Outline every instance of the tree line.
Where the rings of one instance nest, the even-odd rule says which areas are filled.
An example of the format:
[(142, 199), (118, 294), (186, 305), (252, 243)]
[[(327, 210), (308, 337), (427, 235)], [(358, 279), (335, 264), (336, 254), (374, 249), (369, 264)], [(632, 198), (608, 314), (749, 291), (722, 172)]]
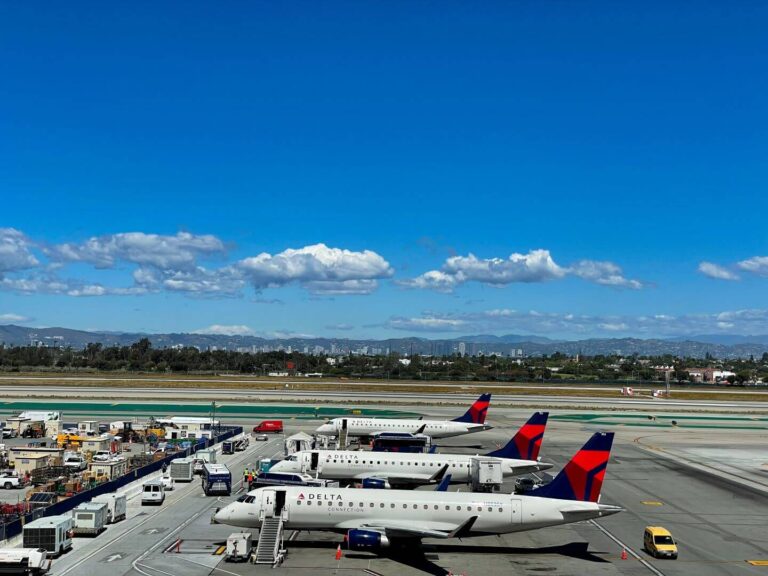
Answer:
[(768, 382), (768, 353), (757, 359), (753, 358), (723, 362), (712, 359), (681, 359), (669, 355), (648, 358), (611, 356), (573, 357), (561, 353), (522, 360), (498, 356), (468, 356), (456, 355), (436, 357), (414, 355), (406, 358), (396, 353), (375, 356), (353, 355), (334, 357), (329, 364), (328, 356), (279, 351), (253, 353), (222, 350), (199, 350), (193, 347), (177, 348), (153, 348), (149, 339), (144, 338), (128, 346), (104, 346), (95, 342), (82, 349), (0, 345), (0, 369), (7, 371), (38, 370), (174, 373), (190, 373), (211, 374), (226, 372), (266, 375), (270, 372), (321, 373), (325, 376), (394, 379), (437, 380), (546, 381), (654, 382), (663, 379), (653, 366), (673, 366), (671, 377), (674, 382), (685, 382), (691, 379), (687, 369), (693, 366), (721, 367), (736, 373), (728, 381), (736, 384), (759, 381)]

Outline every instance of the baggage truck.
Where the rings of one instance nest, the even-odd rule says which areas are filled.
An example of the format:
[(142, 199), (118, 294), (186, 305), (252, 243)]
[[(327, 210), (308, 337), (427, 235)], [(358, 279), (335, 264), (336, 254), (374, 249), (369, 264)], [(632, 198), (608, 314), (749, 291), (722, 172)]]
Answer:
[(47, 573), (51, 565), (51, 561), (47, 556), (47, 552), (42, 549), (23, 548), (17, 549), (8, 548), (4, 549), (0, 549), (0, 574), (10, 574), (28, 576), (41, 576)]
[(96, 536), (106, 529), (106, 525), (108, 521), (108, 504), (105, 502), (87, 502), (79, 505), (72, 510), (72, 516), (74, 520), (74, 529), (73, 531), (75, 535)]
[(217, 459), (216, 448), (209, 448), (207, 449), (198, 450), (193, 458), (194, 462), (193, 467), (193, 474), (203, 474), (203, 467), (205, 463), (216, 463)]
[(229, 496), (231, 493), (231, 473), (225, 465), (219, 464), (205, 463), (203, 467), (202, 478), (202, 487), (206, 495), (225, 495)]
[(107, 503), (107, 523), (115, 523), (126, 518), (127, 500), (124, 494), (109, 493), (109, 494), (100, 495), (93, 498), (92, 502)]
[(178, 458), (171, 461), (169, 470), (170, 476), (175, 482), (191, 482), (193, 478), (193, 458)]
[(57, 556), (72, 548), (72, 533), (74, 522), (71, 515), (60, 515), (41, 518), (26, 524), (23, 529), (23, 548), (43, 549), (52, 556)]

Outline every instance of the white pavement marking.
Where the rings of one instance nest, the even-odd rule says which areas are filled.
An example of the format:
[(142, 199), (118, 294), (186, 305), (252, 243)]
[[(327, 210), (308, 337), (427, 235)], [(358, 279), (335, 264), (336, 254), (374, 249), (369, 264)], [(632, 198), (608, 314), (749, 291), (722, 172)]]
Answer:
[(214, 571), (232, 575), (235, 576), (242, 576), (242, 575), (232, 572), (226, 570), (217, 566), (211, 567), (205, 564), (188, 559), (189, 558), (180, 557), (180, 559), (195, 565), (201, 566), (214, 572)]
[(665, 576), (664, 573), (656, 568), (638, 554), (631, 548), (625, 544), (609, 531), (594, 520), (590, 520), (588, 521), (612, 540), (624, 549), (643, 565), (645, 567), (656, 576)]

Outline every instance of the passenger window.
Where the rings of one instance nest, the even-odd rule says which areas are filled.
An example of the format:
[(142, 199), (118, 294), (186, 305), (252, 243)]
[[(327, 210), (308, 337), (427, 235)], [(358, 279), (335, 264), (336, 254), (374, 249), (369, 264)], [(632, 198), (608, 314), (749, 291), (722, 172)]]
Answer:
[(461, 510), (461, 506), (457, 506), (457, 508), (456, 509), (460, 511)]
[(404, 504), (402, 505), (405, 510), (407, 508), (407, 504)]
[(434, 510), (438, 510), (439, 508), (439, 506), (438, 505), (434, 505)]
[(395, 504), (393, 503), (391, 503), (391, 508), (395, 508)]
[(374, 503), (372, 501), (369, 505), (369, 507), (373, 508), (374, 507)]
[(413, 509), (418, 509), (418, 505), (417, 504), (413, 504)]
[(297, 505), (301, 505), (302, 503), (301, 499), (300, 501), (299, 499), (297, 502)]
[(380, 506), (380, 508), (384, 508), (384, 503), (381, 503)]

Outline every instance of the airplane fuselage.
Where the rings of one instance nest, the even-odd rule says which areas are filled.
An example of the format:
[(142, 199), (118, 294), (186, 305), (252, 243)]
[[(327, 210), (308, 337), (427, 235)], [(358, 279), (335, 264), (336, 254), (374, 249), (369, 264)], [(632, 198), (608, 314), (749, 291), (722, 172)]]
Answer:
[(336, 418), (319, 427), (316, 431), (318, 434), (339, 436), (345, 429), (347, 437), (355, 437), (370, 436), (382, 432), (400, 432), (413, 434), (420, 432), (433, 438), (447, 438), (492, 429), (490, 425), (467, 422), (428, 420), (401, 419), (355, 418)]
[[(427, 480), (444, 466), (449, 465), (445, 473), (450, 474), (452, 483), (465, 483), (470, 481), (471, 455), (351, 451), (314, 450), (299, 452), (274, 465), (272, 470), (278, 472), (305, 472), (325, 479), (342, 480), (353, 480), (371, 477), (413, 479), (415, 484)], [(552, 465), (540, 463), (536, 461), (477, 456), (483, 460), (495, 462), (500, 466), (504, 477), (509, 477), (549, 469)]]
[(343, 531), (365, 527), (390, 526), (394, 524), (416, 530), (449, 532), (472, 517), (476, 517), (469, 535), (500, 534), (529, 530), (597, 518), (619, 512), (620, 508), (596, 503), (494, 493), (471, 493), (388, 490), (332, 489), (295, 487), (257, 489), (221, 509), (215, 516), (215, 522), (246, 528), (259, 528), (265, 517), (280, 515), (286, 529)]

